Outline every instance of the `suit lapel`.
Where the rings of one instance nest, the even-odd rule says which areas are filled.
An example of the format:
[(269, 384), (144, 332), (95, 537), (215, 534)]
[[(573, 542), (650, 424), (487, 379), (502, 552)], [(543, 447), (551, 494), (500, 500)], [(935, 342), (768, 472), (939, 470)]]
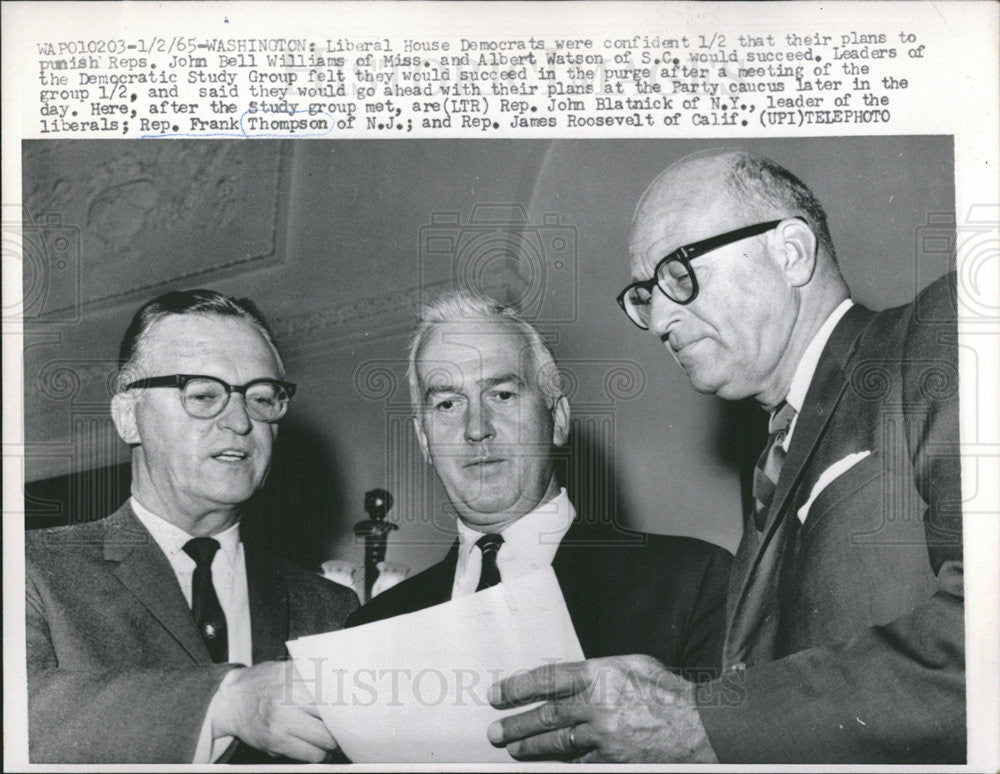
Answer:
[(130, 506), (127, 504), (109, 518), (104, 540), (104, 559), (117, 565), (113, 570), (114, 575), (146, 608), (149, 612), (179, 644), (195, 663), (211, 663), (211, 658), (192, 620), (191, 613), (170, 563), (154, 539), (135, 516)]
[(845, 315), (835, 328), (825, 347), (812, 379), (794, 430), (791, 446), (784, 462), (764, 530), (758, 535), (751, 518), (744, 523), (744, 536), (736, 560), (728, 610), (730, 622), (725, 645), (724, 662), (728, 664), (750, 660), (754, 655), (766, 654), (779, 621), (775, 595), (789, 526), (787, 513), (790, 496), (795, 489), (847, 386), (844, 374), (858, 338), (874, 316), (872, 312), (856, 304)]
[(594, 582), (583, 569), (587, 564), (586, 560), (592, 549), (586, 542), (586, 536), (578, 524), (573, 524), (563, 538), (553, 558), (552, 565), (558, 581), (572, 621), (578, 633), (582, 630), (589, 631), (592, 624), (591, 617), (596, 614), (596, 605), (577, 605), (581, 581), (585, 579), (589, 582), (590, 588), (594, 589)]
[(600, 526), (576, 522), (570, 528), (560, 543), (552, 562), (570, 617), (585, 655), (595, 653), (606, 630), (602, 621), (602, 613), (607, 609), (601, 595), (612, 593), (616, 595), (622, 593), (615, 577), (608, 577), (609, 570), (615, 566), (616, 549), (621, 550), (631, 545), (641, 545), (641, 537), (630, 537), (625, 533), (604, 528)]
[(456, 539), (449, 551), (442, 560), (427, 571), (427, 582), (417, 589), (419, 596), (413, 600), (411, 608), (404, 612), (411, 612), (450, 601), (454, 584), (459, 545)]
[(458, 543), (456, 539), (447, 553), (440, 561), (417, 574), (402, 581), (371, 600), (362, 609), (362, 621), (374, 621), (414, 612), (450, 601), (454, 583), (458, 552)]
[(856, 304), (847, 313), (834, 330), (819, 361), (797, 421), (790, 449), (783, 465), (772, 504), (773, 514), (780, 516), (786, 504), (789, 495), (798, 481), (847, 385), (844, 374), (858, 338), (873, 317), (874, 313)]
[(254, 664), (285, 658), (287, 653), (285, 644), (289, 637), (291, 622), (290, 591), (282, 574), (276, 571), (265, 555), (244, 543), (251, 623), (252, 659)]

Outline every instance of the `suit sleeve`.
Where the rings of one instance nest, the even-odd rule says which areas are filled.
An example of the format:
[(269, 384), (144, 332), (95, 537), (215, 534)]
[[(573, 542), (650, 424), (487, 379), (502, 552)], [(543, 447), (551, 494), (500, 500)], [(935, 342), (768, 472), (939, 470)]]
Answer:
[(728, 578), (733, 558), (724, 550), (713, 546), (705, 564), (698, 592), (685, 639), (683, 656), (684, 676), (698, 682), (718, 676), (721, 663), (725, 629), (725, 607)]
[(60, 668), (47, 623), (45, 604), (29, 569), (26, 584), (26, 622), (29, 729), (29, 756), (32, 763), (191, 763), (207, 708), (225, 674), (234, 667), (225, 665), (90, 671)]
[(930, 288), (912, 308), (904, 352), (904, 403), (925, 421), (911, 423), (908, 444), (916, 487), (923, 501), (928, 560), (937, 580), (935, 591), (924, 603), (888, 624), (863, 630), (846, 642), (807, 649), (775, 661), (725, 673), (719, 680), (703, 685), (699, 695), (699, 711), (711, 743), (721, 762), (821, 763), (964, 763), (966, 754), (964, 647), (964, 608), (958, 432), (957, 354), (954, 327), (919, 322), (948, 320), (948, 298), (943, 281)]

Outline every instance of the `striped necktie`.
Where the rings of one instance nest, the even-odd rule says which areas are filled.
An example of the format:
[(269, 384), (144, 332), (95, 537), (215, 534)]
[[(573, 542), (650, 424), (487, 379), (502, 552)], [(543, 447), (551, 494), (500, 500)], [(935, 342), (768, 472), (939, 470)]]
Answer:
[(753, 485), (754, 509), (753, 517), (757, 529), (762, 531), (766, 523), (768, 511), (772, 501), (785, 457), (783, 443), (796, 412), (790, 404), (783, 402), (770, 419), (768, 428), (769, 432), (768, 441), (755, 466)]
[(482, 553), (482, 565), (480, 579), (476, 591), (480, 591), (496, 585), (501, 582), (497, 561), (497, 552), (504, 541), (502, 536), (498, 534), (485, 534), (475, 543)]

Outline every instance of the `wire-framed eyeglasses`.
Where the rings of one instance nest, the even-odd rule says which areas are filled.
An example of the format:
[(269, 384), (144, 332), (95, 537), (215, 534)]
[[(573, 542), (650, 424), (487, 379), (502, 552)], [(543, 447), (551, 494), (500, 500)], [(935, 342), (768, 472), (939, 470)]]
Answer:
[(168, 387), (178, 389), (182, 405), (191, 417), (201, 419), (211, 419), (220, 415), (225, 409), (233, 392), (242, 393), (249, 417), (259, 421), (275, 422), (283, 417), (287, 410), (289, 402), (295, 393), (296, 384), (268, 378), (255, 379), (242, 386), (231, 385), (219, 378), (203, 375), (175, 374), (138, 379), (125, 386), (125, 390)]
[[(764, 233), (777, 227), (783, 220), (772, 220), (737, 229), (677, 248), (659, 261), (651, 278), (630, 283), (617, 297), (618, 304), (636, 326), (644, 330), (649, 328), (654, 288), (659, 287), (666, 297), (677, 304), (686, 305), (695, 300), (700, 289), (691, 262), (706, 253), (737, 241)], [(803, 218), (794, 216), (804, 222)]]

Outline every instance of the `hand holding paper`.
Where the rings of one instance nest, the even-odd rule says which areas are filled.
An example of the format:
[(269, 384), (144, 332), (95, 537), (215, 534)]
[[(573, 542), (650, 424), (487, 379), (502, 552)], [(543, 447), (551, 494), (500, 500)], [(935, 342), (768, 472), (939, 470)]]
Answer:
[(295, 674), (295, 665), (291, 662), (269, 662), (242, 669), (235, 669), (227, 675), (209, 709), (214, 736), (237, 737), (251, 746), (269, 753), (309, 762), (322, 762), (338, 745), (321, 720), (305, 685)]
[(494, 744), (506, 744), (511, 755), (518, 759), (564, 757), (589, 762), (718, 762), (695, 708), (694, 685), (666, 670), (658, 661), (648, 656), (634, 655), (567, 663), (551, 664), (502, 680), (490, 690), (490, 700), (497, 708), (508, 709), (544, 700), (546, 704), (494, 721), (487, 732)]
[(487, 726), (502, 715), (488, 703), (487, 694), (492, 682), (547, 663), (582, 660), (583, 655), (553, 571), (547, 568), (487, 590), (411, 614), (345, 630), (303, 638), (287, 643), (303, 680), (314, 687), (316, 704), (327, 727), (352, 762), (511, 762), (508, 752), (489, 743)]

